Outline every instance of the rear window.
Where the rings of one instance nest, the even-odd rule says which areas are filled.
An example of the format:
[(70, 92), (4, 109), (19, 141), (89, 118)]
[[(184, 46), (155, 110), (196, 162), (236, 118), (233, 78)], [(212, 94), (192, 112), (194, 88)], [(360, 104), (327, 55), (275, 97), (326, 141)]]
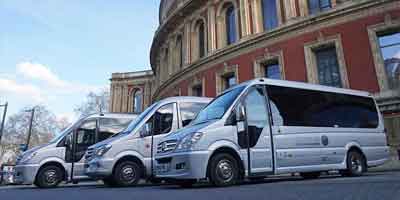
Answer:
[(277, 111), (273, 112), (273, 117), (274, 121), (278, 121), (285, 126), (319, 127), (361, 128), (377, 128), (379, 124), (379, 118), (375, 103), (373, 98), (326, 92), (276, 86), (268, 86), (267, 89), (270, 100), (272, 105), (276, 106)]

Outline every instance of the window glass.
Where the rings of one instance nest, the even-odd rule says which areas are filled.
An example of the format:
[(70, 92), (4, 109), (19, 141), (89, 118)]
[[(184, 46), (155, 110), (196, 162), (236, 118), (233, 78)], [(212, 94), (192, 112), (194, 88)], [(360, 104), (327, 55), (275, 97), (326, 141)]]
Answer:
[(128, 134), (132, 132), (147, 116), (150, 113), (157, 107), (158, 103), (154, 103), (144, 111), (136, 118), (135, 118), (123, 132), (125, 132), (122, 134)]
[(184, 103), (180, 103), (180, 109), (182, 121), (183, 128), (184, 127), (187, 125), (195, 118), (199, 111), (203, 109), (207, 104), (205, 103), (198, 103), (186, 102), (182, 102)]
[(324, 127), (358, 128), (377, 128), (379, 121), (377, 110), (373, 99), (371, 98), (354, 96), (342, 94), (316, 91), (276, 86), (269, 86), (267, 87), (269, 97), (276, 106), (279, 112), (282, 117), (284, 126)]
[(336, 47), (331, 47), (315, 51), (316, 58), (317, 64), (317, 68), (318, 74), (319, 84), (328, 86), (337, 87), (342, 87), (342, 83), (339, 68), (336, 51)]
[(259, 138), (263, 130), (268, 124), (268, 119), (267, 104), (265, 96), (262, 88), (258, 87), (259, 88), (252, 89), (247, 95), (245, 99), (244, 104), (246, 111), (246, 118), (249, 136), (249, 147), (253, 147), (256, 145)]
[(198, 37), (199, 43), (199, 56), (200, 58), (204, 57), (206, 53), (205, 42), (205, 27), (203, 22), (201, 21), (200, 20), (198, 27), (199, 25), (198, 30), (198, 35), (199, 39)]
[(228, 75), (230, 76), (226, 76), (224, 77), (225, 81), (224, 79), (225, 83), (225, 87), (224, 85), (225, 89), (226, 89), (230, 88), (236, 85), (236, 79), (235, 75)]
[(384, 60), (384, 64), (389, 87), (391, 89), (395, 89), (400, 88), (400, 32), (398, 31), (396, 32), (391, 32), (388, 34), (383, 35), (379, 36), (379, 41), (381, 53)]
[(183, 47), (182, 36), (180, 35), (177, 37), (176, 46), (178, 49), (178, 54), (179, 52), (178, 59), (178, 63), (179, 67), (182, 67), (183, 63)]
[(262, 1), (263, 15), (264, 29), (267, 30), (273, 29), (274, 28), (278, 26), (277, 4), (276, 3), (277, 0), (264, 0)]
[(332, 0), (308, 0), (309, 13), (312, 14), (314, 14), (319, 13), (319, 12), (328, 10), (332, 8), (331, 1)]
[(150, 125), (152, 134), (155, 135), (163, 134), (168, 133), (172, 130), (173, 120), (173, 108), (174, 108), (173, 104), (169, 104), (163, 106), (156, 111), (153, 115), (147, 122)]
[(193, 123), (193, 124), (197, 124), (206, 122), (211, 120), (218, 119), (222, 118), (225, 113), (229, 108), (238, 96), (243, 90), (246, 87), (244, 86), (236, 88), (235, 88), (231, 90), (224, 93), (217, 97), (201, 111), (195, 119)]
[(274, 63), (270, 63), (265, 65), (265, 76), (266, 78), (275, 79), (281, 79), (281, 75), (279, 63), (275, 62)]
[(133, 119), (125, 118), (101, 118), (99, 121), (99, 125), (98, 142), (102, 141), (112, 136), (113, 135), (118, 133), (122, 131), (129, 125), (132, 120)]
[(96, 127), (96, 120), (91, 120), (84, 122), (80, 127), (76, 137), (78, 138), (76, 139), (78, 147), (83, 146), (89, 146), (95, 143)]
[(138, 113), (142, 112), (142, 94), (141, 90), (137, 90), (134, 94), (134, 113)]
[(227, 8), (226, 13), (226, 23), (227, 39), (227, 43), (228, 45), (232, 44), (237, 41), (236, 24), (237, 23), (236, 21), (235, 10), (233, 5), (231, 5)]
[(203, 96), (203, 92), (202, 85), (198, 84), (200, 85), (193, 86), (192, 89), (192, 96), (196, 96), (199, 97)]

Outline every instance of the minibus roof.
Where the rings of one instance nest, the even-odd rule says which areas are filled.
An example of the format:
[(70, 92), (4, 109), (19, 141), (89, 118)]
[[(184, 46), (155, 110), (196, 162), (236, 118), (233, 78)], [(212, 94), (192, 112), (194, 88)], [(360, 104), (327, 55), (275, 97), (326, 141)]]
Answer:
[(257, 79), (250, 80), (242, 83), (234, 87), (234, 88), (244, 86), (258, 84), (265, 84), (270, 85), (287, 87), (303, 89), (319, 91), (338, 93), (351, 95), (367, 97), (372, 97), (372, 94), (368, 92), (364, 91), (349, 89), (339, 88), (320, 85), (308, 83), (292, 81), (263, 78), (255, 78)]
[(160, 100), (159, 103), (163, 103), (163, 104), (167, 103), (180, 102), (193, 102), (204, 103), (208, 103), (213, 99), (211, 98), (203, 97), (185, 96), (178, 96), (176, 97), (170, 97)]

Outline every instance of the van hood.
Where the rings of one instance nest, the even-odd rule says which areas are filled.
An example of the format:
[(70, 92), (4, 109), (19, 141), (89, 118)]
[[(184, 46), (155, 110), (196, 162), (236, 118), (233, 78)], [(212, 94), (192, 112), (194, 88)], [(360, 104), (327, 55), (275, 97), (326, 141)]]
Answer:
[(50, 146), (52, 144), (50, 143), (46, 144), (45, 144), (34, 147), (30, 149), (29, 149), (21, 154), (21, 156), (27, 155), (37, 151), (46, 147)]
[(178, 141), (182, 139), (188, 135), (193, 133), (196, 132), (201, 132), (201, 130), (214, 123), (217, 120), (213, 120), (202, 123), (193, 125), (189, 125), (189, 126), (174, 132), (164, 137), (163, 141), (170, 140), (178, 140)]

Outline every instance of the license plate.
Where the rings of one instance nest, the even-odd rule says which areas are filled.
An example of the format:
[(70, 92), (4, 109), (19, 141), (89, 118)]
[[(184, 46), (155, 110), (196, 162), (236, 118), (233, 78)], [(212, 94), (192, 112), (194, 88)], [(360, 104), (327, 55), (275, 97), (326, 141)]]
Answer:
[(169, 171), (170, 169), (170, 163), (166, 163), (164, 164), (158, 164), (157, 167), (157, 171), (161, 173), (164, 173)]

